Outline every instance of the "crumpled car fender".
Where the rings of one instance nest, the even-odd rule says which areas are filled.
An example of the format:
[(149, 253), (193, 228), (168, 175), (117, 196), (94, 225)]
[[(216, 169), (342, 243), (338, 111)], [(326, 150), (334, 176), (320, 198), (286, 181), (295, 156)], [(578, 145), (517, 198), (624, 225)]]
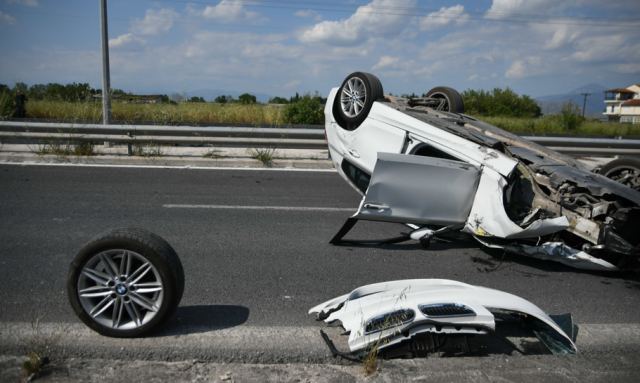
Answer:
[(507, 182), (501, 175), (491, 169), (484, 167), (482, 173), (473, 204), (464, 230), (478, 236), (492, 236), (509, 239), (526, 238), (534, 238), (564, 230), (569, 226), (569, 222), (565, 216), (553, 218), (536, 220), (524, 228), (520, 227), (509, 218), (505, 210), (503, 199), (504, 191)]

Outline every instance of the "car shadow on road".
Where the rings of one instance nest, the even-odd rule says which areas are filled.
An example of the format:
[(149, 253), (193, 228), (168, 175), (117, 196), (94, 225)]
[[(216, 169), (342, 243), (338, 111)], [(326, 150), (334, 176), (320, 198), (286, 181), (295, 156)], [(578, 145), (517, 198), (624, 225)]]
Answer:
[(246, 306), (230, 305), (194, 305), (190, 306), (182, 306), (178, 308), (176, 314), (156, 336), (160, 337), (165, 336), (193, 334), (200, 333), (229, 328), (241, 325), (246, 322), (249, 316), (249, 310)]

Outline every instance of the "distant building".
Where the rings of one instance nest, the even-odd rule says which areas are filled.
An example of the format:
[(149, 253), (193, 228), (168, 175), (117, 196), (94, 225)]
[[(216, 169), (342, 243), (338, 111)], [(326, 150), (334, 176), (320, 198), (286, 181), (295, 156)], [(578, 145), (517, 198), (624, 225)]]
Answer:
[(625, 88), (618, 88), (610, 89), (605, 91), (605, 110), (603, 114), (607, 117), (609, 121), (614, 121), (624, 123), (629, 123), (640, 124), (640, 84), (635, 84)]

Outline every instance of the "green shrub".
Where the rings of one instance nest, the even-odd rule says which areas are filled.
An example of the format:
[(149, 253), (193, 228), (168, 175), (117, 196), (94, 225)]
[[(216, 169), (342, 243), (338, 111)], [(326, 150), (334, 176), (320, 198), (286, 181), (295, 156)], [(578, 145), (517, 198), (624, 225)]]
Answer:
[(307, 95), (298, 99), (298, 100), (287, 105), (284, 110), (284, 118), (286, 122), (294, 124), (322, 124), (324, 121), (323, 104), (319, 98)]
[[(604, 122), (596, 120), (585, 120), (580, 116), (578, 120), (581, 122), (571, 129), (567, 128), (571, 126), (572, 122), (563, 121), (561, 115), (551, 115), (538, 118), (485, 117), (478, 116), (479, 119), (513, 133), (527, 135), (569, 135), (592, 136), (607, 136), (611, 137), (626, 136), (640, 136), (640, 125), (627, 124), (623, 124), (615, 122)], [(567, 121), (571, 121), (572, 117), (567, 117)]]
[(257, 100), (255, 96), (247, 93), (242, 93), (238, 98), (239, 103), (242, 104), (248, 105), (252, 104), (256, 104)]
[(560, 115), (560, 120), (562, 125), (565, 130), (573, 131), (577, 129), (583, 121), (584, 119), (580, 114), (580, 109), (573, 103), (570, 102), (563, 105)]
[(12, 117), (14, 110), (14, 105), (13, 100), (14, 98), (10, 91), (0, 91), (0, 119), (6, 119)]
[(541, 115), (541, 110), (537, 103), (533, 99), (526, 95), (519, 95), (508, 88), (504, 89), (496, 88), (491, 91), (477, 90), (473, 90), (469, 89), (463, 92), (462, 95), (465, 106), (466, 113), (474, 115), (493, 116), (526, 117), (537, 117)]
[(289, 103), (289, 100), (285, 98), (277, 96), (275, 96), (268, 100), (268, 103), (271, 104), (285, 104)]

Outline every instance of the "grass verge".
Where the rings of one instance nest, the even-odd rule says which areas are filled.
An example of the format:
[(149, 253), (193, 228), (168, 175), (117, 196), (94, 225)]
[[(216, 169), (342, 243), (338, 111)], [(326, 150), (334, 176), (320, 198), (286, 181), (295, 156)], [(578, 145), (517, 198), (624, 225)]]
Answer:
[(132, 155), (136, 156), (147, 157), (159, 157), (163, 155), (162, 146), (155, 144), (134, 144), (132, 147)]
[(35, 149), (34, 152), (40, 155), (49, 155), (51, 154), (63, 157), (74, 155), (77, 156), (91, 156), (96, 155), (95, 149), (93, 144), (88, 142), (75, 145), (67, 143), (62, 143), (55, 142), (38, 145)]
[(625, 124), (610, 122), (603, 122), (596, 120), (586, 120), (575, 125), (573, 129), (568, 129), (561, 116), (556, 115), (537, 118), (486, 117), (478, 116), (477, 118), (481, 120), (513, 133), (527, 135), (551, 135), (584, 136), (640, 136), (640, 124)]
[(251, 157), (261, 162), (265, 166), (270, 168), (273, 164), (273, 160), (276, 150), (275, 148), (255, 148), (250, 151)]
[[(131, 124), (183, 125), (201, 125), (232, 124), (262, 126), (277, 126), (286, 125), (293, 117), (288, 115), (296, 111), (299, 115), (294, 119), (309, 123), (322, 121), (321, 105), (304, 108), (305, 104), (300, 104), (298, 110), (275, 105), (253, 104), (249, 105), (237, 104), (195, 103), (163, 104), (141, 104), (114, 102), (112, 106), (112, 120)], [(475, 116), (479, 119), (514, 133), (532, 135), (546, 135), (621, 136), (640, 136), (640, 124), (623, 124), (612, 122), (604, 122), (593, 119), (582, 121), (581, 116), (571, 124), (563, 114), (535, 118), (493, 117)], [(101, 104), (95, 102), (27, 101), (26, 109), (28, 118), (64, 121), (69, 122), (84, 122), (101, 123)], [(302, 117), (313, 116), (308, 121)]]
[[(219, 124), (270, 125), (280, 125), (285, 124), (283, 108), (275, 105), (267, 105), (255, 104), (251, 105), (233, 104), (199, 103), (159, 104), (139, 104), (115, 102), (112, 105), (112, 120), (134, 124), (182, 125)], [(101, 123), (101, 104), (93, 102), (41, 101), (36, 100), (27, 102), (27, 118), (58, 120), (69, 122), (82, 122)]]

